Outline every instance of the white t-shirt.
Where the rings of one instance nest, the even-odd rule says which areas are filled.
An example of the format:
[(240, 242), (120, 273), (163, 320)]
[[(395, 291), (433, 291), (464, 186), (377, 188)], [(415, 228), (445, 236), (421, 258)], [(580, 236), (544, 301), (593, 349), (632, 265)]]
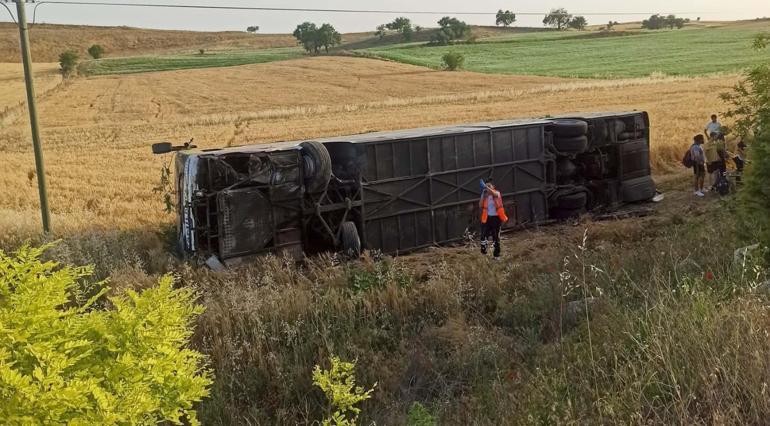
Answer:
[(494, 197), (490, 195), (490, 196), (487, 197), (487, 208), (488, 216), (498, 216), (496, 208), (495, 203)]
[(712, 133), (720, 133), (721, 129), (721, 125), (718, 121), (716, 122), (711, 121), (706, 125), (707, 135), (710, 137)]

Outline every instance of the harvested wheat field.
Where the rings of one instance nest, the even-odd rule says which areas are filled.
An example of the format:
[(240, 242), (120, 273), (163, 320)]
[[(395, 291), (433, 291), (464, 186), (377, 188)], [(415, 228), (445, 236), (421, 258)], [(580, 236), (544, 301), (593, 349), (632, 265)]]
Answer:
[[(26, 101), (26, 95), (24, 82), (23, 69), (21, 64), (9, 63), (0, 63), (0, 128), (2, 128), (3, 122), (6, 117), (20, 109)], [(44, 96), (57, 87), (62, 83), (61, 75), (58, 70), (58, 64), (50, 63), (38, 63), (33, 66), (36, 88), (36, 92), (38, 96)]]
[[(92, 44), (100, 44), (106, 49), (107, 55), (131, 55), (164, 52), (172, 50), (180, 50), (191, 51), (200, 48), (252, 48), (291, 47), (296, 45), (296, 41), (289, 35), (256, 35), (243, 32), (223, 32), (215, 33), (186, 31), (154, 30), (125, 27), (102, 27), (67, 25), (38, 24), (31, 27), (30, 36), (33, 61), (57, 61), (60, 53), (71, 48), (86, 56), (86, 51)], [(15, 62), (20, 61), (17, 27), (10, 23), (0, 23), (0, 62)]]
[[(723, 109), (718, 95), (732, 86), (739, 77), (731, 75), (695, 78), (665, 77), (604, 81), (439, 72), (402, 64), (358, 58), (322, 57), (214, 70), (194, 70), (135, 75), (76, 79), (44, 97), (39, 105), (54, 227), (57, 233), (67, 233), (91, 227), (143, 228), (173, 221), (173, 217), (164, 213), (160, 195), (152, 192), (158, 181), (162, 163), (170, 158), (152, 157), (149, 144), (165, 140), (178, 143), (194, 138), (198, 147), (207, 148), (435, 125), (574, 112), (639, 109), (649, 111), (653, 122), (652, 161), (657, 172), (665, 171), (695, 133), (701, 130), (709, 114)], [(22, 237), (38, 231), (38, 198), (27, 118), (23, 115), (0, 129), (0, 147), (5, 165), (0, 173), (0, 229), (3, 235)]]

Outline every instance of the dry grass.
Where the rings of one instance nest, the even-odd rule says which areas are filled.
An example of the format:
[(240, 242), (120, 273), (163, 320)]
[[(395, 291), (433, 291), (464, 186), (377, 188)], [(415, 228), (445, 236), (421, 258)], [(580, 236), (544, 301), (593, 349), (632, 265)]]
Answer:
[[(0, 129), (2, 129), (5, 121), (20, 111), (26, 101), (26, 94), (23, 73), (23, 69), (21, 64), (6, 63), (0, 63)], [(52, 63), (38, 63), (33, 65), (33, 69), (36, 87), (35, 86), (37, 97), (43, 97), (56, 88), (62, 83), (62, 79), (58, 69), (58, 64)]]
[[(193, 137), (199, 146), (206, 148), (434, 125), (573, 112), (639, 109), (650, 111), (653, 122), (653, 162), (658, 172), (679, 155), (693, 134), (701, 130), (708, 114), (722, 109), (717, 96), (736, 81), (735, 75), (700, 78), (654, 78), (608, 81), (579, 81), (550, 78), (505, 76), (441, 72), (400, 64), (365, 59), (324, 57), (215, 70), (197, 70), (76, 80), (51, 94), (39, 103), (55, 230), (65, 233), (89, 227), (113, 227), (129, 229), (171, 222), (172, 218), (162, 212), (160, 197), (153, 193), (163, 159), (149, 155), (149, 144), (162, 140), (183, 141)], [(0, 176), (0, 228), (4, 235), (26, 236), (38, 230), (37, 193), (26, 119), (23, 115), (0, 131), (0, 144), (5, 166)]]
[[(39, 24), (32, 27), (30, 34), (33, 60), (43, 62), (53, 62), (58, 60), (59, 54), (66, 50), (73, 49), (79, 51), (82, 57), (87, 57), (87, 49), (94, 44), (99, 44), (105, 47), (108, 56), (123, 56), (174, 51), (196, 51), (200, 48), (214, 49), (266, 48), (296, 46), (296, 40), (289, 34), (249, 34), (245, 32), (205, 32), (154, 30), (125, 27), (107, 27)], [(0, 23), (0, 62), (19, 62), (18, 30), (12, 23)]]
[[(199, 289), (206, 312), (197, 323), (195, 346), (207, 354), (217, 377), (210, 398), (199, 408), (204, 424), (310, 424), (323, 414), (323, 397), (310, 383), (312, 367), (332, 354), (357, 361), (356, 375), (359, 385), (379, 383), (372, 399), (363, 404), (362, 424), (406, 424), (407, 410), (414, 400), (422, 403), (445, 424), (720, 424), (764, 424), (770, 410), (766, 392), (770, 374), (769, 342), (770, 312), (767, 298), (751, 291), (765, 277), (732, 262), (732, 250), (741, 244), (733, 233), (722, 233), (735, 226), (735, 207), (674, 192), (656, 215), (647, 218), (595, 223), (565, 224), (519, 232), (505, 239), (503, 262), (490, 262), (471, 247), (427, 251), (418, 255), (375, 262), (367, 258), (353, 264), (341, 264), (328, 257), (316, 257), (298, 267), (292, 260), (269, 257), (237, 270), (217, 274), (168, 259), (161, 247), (146, 243), (152, 239), (135, 233), (87, 233), (70, 238), (50, 251), (50, 257), (72, 264), (95, 263), (100, 278), (110, 274), (113, 291), (151, 286), (158, 274), (171, 271), (185, 285)], [(588, 313), (581, 310), (586, 296), (594, 297)], [(715, 275), (712, 281), (703, 278), (707, 270)]]

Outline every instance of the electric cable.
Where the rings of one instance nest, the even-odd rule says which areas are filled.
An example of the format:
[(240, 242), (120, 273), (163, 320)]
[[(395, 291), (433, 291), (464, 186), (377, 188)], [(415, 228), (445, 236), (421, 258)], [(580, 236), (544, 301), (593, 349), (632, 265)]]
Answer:
[(1, 3), (0, 3), (8, 12), (11, 17), (11, 21), (12, 20), (14, 24), (18, 24), (12, 12), (5, 3), (5, 2)]

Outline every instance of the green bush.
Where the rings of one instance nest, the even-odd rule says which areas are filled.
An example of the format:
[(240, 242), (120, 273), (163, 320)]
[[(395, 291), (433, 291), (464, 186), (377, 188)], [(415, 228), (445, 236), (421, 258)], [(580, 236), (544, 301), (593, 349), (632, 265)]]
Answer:
[(96, 44), (91, 46), (88, 50), (89, 55), (94, 59), (99, 59), (103, 57), (105, 52), (105, 49), (100, 45)]
[(69, 50), (64, 52), (60, 54), (59, 59), (60, 68), (61, 72), (64, 77), (69, 77), (76, 71), (79, 59), (79, 56), (77, 52), (73, 50)]
[(436, 417), (431, 414), (423, 405), (418, 402), (414, 402), (410, 407), (408, 414), (407, 424), (410, 426), (436, 426), (438, 423)]
[(442, 56), (442, 63), (444, 66), (444, 68), (450, 71), (454, 71), (462, 68), (465, 62), (465, 58), (462, 54), (455, 52), (448, 52)]
[(189, 289), (173, 290), (171, 277), (162, 278), (157, 287), (138, 293), (128, 290), (123, 296), (104, 298), (107, 288), (100, 283), (90, 287), (80, 284), (94, 272), (92, 267), (70, 267), (40, 260), (45, 248), (22, 247), (11, 257), (0, 251), (0, 417), (7, 424), (156, 424), (164, 421), (198, 423), (192, 405), (206, 396), (211, 380), (207, 371), (202, 368), (203, 355), (186, 348), (192, 333), (190, 324), (203, 310), (194, 304), (194, 294)]
[[(770, 247), (770, 66), (761, 65), (749, 71), (745, 80), (739, 83), (731, 93), (722, 94), (722, 98), (731, 104), (731, 109), (726, 115), (736, 120), (734, 132), (748, 140), (753, 134), (753, 140), (750, 146), (749, 158), (751, 162), (746, 168), (746, 184), (740, 194), (741, 204), (741, 217), (745, 234), (758, 240), (765, 248)], [(754, 47), (759, 50), (767, 47), (768, 34), (759, 34), (754, 41)], [(768, 254), (767, 262), (770, 262), (770, 254)]]
[(333, 425), (340, 426), (354, 426), (361, 411), (356, 405), (370, 398), (374, 388), (366, 390), (362, 387), (355, 385), (355, 377), (354, 373), (355, 363), (341, 361), (339, 357), (333, 356), (331, 360), (331, 370), (322, 370), (320, 366), (316, 365), (313, 374), (313, 383), (323, 391), (327, 398), (329, 406), (327, 417), (321, 424), (325, 426)]

